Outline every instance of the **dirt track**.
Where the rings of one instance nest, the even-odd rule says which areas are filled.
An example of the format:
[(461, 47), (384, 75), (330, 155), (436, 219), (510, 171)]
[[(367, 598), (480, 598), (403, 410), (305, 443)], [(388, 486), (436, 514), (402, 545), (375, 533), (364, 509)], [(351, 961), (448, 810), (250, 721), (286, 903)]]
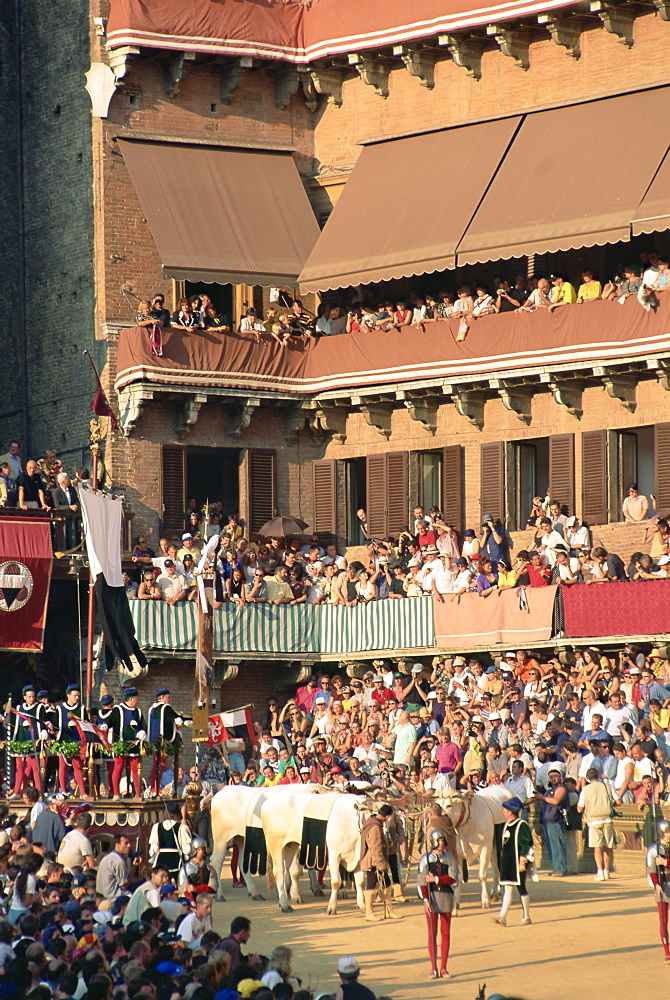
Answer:
[(337, 984), (336, 962), (339, 955), (355, 953), (364, 970), (361, 980), (379, 996), (387, 994), (397, 1000), (422, 1000), (427, 997), (448, 997), (454, 1000), (476, 1000), (479, 984), (486, 982), (486, 995), (498, 992), (535, 1000), (666, 1000), (670, 995), (670, 966), (665, 965), (658, 937), (656, 909), (651, 891), (643, 877), (618, 876), (606, 883), (594, 883), (589, 874), (555, 880), (542, 876), (539, 884), (531, 884), (533, 926), (520, 927), (521, 911), (515, 898), (506, 929), (491, 922), (490, 912), (479, 909), (477, 883), (470, 882), (464, 892), (464, 906), (453, 924), (450, 980), (430, 981), (425, 941), (425, 923), (412, 876), (406, 893), (413, 901), (396, 907), (405, 919), (366, 925), (351, 899), (339, 902), (340, 912), (330, 919), (325, 916), (325, 900), (312, 898), (306, 877), (301, 883), (306, 903), (291, 914), (281, 914), (275, 902), (252, 902), (242, 889), (232, 890), (229, 878), (223, 880), (227, 902), (214, 905), (215, 930), (226, 935), (231, 919), (240, 913), (252, 919), (252, 949), (267, 954), (280, 943), (294, 949), (294, 969), (305, 985), (317, 990), (334, 990)]

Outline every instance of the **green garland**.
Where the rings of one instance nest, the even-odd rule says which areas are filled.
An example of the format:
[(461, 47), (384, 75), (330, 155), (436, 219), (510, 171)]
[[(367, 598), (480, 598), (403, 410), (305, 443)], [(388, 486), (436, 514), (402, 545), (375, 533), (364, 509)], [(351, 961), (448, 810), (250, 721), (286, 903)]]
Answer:
[(181, 750), (181, 745), (177, 742), (169, 742), (161, 740), (158, 740), (148, 745), (155, 754), (160, 754), (165, 757), (172, 758), (178, 756)]
[(114, 757), (127, 756), (135, 747), (135, 743), (128, 741), (121, 740), (111, 743), (111, 749)]
[(21, 756), (33, 755), (35, 751), (35, 745), (30, 741), (15, 740), (10, 742), (10, 749), (12, 753)]
[(50, 749), (53, 754), (58, 754), (64, 756), (67, 760), (71, 760), (80, 753), (81, 747), (80, 743), (74, 743), (70, 741), (62, 740), (55, 740), (50, 745)]

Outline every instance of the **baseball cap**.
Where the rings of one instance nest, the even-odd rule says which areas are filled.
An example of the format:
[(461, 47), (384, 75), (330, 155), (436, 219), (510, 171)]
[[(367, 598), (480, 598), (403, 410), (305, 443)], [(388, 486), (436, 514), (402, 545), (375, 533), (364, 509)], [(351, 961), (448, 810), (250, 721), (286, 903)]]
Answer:
[(330, 767), (329, 773), (331, 776), (344, 773), (340, 767), (336, 765), (331, 768)]
[(566, 526), (570, 527), (574, 525), (578, 519), (574, 516), (572, 516), (566, 519)]
[(169, 883), (161, 887), (160, 894), (161, 898), (172, 894), (177, 891), (176, 885)]
[(339, 959), (337, 965), (337, 972), (343, 975), (352, 975), (360, 971), (360, 967), (357, 960), (354, 956), (350, 955), (348, 956), (344, 956)]
[(303, 774), (304, 773), (310, 774), (310, 770), (309, 767), (305, 766), (304, 766), (299, 769), (299, 773)]
[(169, 961), (161, 961), (156, 967), (156, 972), (170, 976), (179, 976), (183, 974), (183, 966), (175, 962)]
[(164, 562), (164, 567), (168, 567), (173, 566), (175, 565), (173, 560), (167, 558)]
[(189, 532), (184, 532), (182, 535), (182, 541), (192, 539), (193, 535)]
[(423, 668), (422, 664), (417, 662), (413, 664), (411, 671), (413, 673), (418, 673), (422, 672)]
[(455, 656), (452, 662), (453, 667), (454, 666), (464, 666), (466, 662), (464, 657), (460, 656)]

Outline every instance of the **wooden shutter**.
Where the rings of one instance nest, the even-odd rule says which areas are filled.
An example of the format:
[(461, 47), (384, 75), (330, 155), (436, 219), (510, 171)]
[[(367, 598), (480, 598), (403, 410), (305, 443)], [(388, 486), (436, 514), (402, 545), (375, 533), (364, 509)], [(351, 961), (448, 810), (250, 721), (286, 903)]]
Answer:
[(446, 523), (450, 524), (458, 531), (462, 531), (464, 527), (464, 507), (463, 498), (464, 494), (463, 471), (463, 448), (459, 444), (443, 448), (442, 467), (442, 512)]
[(656, 498), (655, 509), (664, 513), (670, 508), (670, 423), (657, 424), (654, 429), (655, 433), (655, 494)]
[(401, 530), (408, 525), (408, 456), (406, 452), (386, 454), (387, 466), (387, 518), (386, 533), (397, 538)]
[(550, 435), (549, 442), (549, 492), (552, 500), (562, 505), (567, 504), (571, 515), (575, 510), (574, 469), (574, 434)]
[(385, 454), (379, 455), (368, 455), (366, 461), (366, 509), (369, 535), (378, 539), (387, 535), (387, 497), (388, 493), (387, 478), (387, 463)]
[(162, 529), (164, 533), (170, 531), (183, 531), (185, 522), (184, 518), (186, 505), (186, 451), (183, 446), (162, 446), (161, 488), (162, 498)]
[(603, 430), (582, 433), (582, 509), (581, 518), (590, 525), (605, 524), (608, 520), (607, 457), (607, 432)]
[(504, 446), (503, 442), (488, 443), (481, 446), (481, 492), (480, 497), (482, 518), (485, 513), (491, 515), (493, 519), (499, 518), (504, 521), (504, 493), (505, 479)]
[(312, 525), (313, 531), (319, 535), (322, 541), (327, 544), (335, 539), (336, 531), (336, 469), (334, 460), (320, 460), (312, 462), (314, 515)]
[(264, 523), (274, 517), (276, 513), (276, 455), (274, 451), (256, 450), (250, 450), (248, 454), (248, 488), (249, 530), (250, 534), (255, 535)]

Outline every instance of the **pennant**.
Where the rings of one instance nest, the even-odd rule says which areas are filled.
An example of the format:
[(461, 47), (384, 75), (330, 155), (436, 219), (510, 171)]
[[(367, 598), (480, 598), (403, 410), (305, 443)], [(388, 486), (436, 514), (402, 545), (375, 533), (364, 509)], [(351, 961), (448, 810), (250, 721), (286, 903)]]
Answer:
[(247, 706), (221, 713), (222, 723), (228, 730), (240, 726), (246, 726), (248, 736), (252, 746), (256, 746), (258, 742), (256, 736), (253, 725), (249, 706)]
[(96, 369), (91, 359), (88, 351), (84, 351), (84, 354), (88, 355), (94, 374), (96, 382), (96, 389), (94, 397), (90, 404), (92, 411), (99, 416), (107, 416), (110, 418), (112, 430), (115, 431), (118, 429), (118, 422), (106, 396)]
[(8, 516), (0, 518), (0, 650), (20, 650), (42, 651), (52, 567), (52, 549), (49, 518)]
[(121, 561), (121, 542), (122, 500), (82, 488), (80, 494), (88, 557), (94, 582), (98, 611), (102, 624), (105, 644), (113, 662), (119, 659), (133, 675), (138, 663), (143, 668), (147, 666), (148, 661), (137, 643), (134, 625), (123, 583)]
[(39, 720), (35, 717), (12, 708), (11, 712), (29, 725), (31, 733), (31, 738), (34, 742), (38, 737), (40, 726)]
[(77, 729), (82, 742), (88, 744), (98, 744), (102, 745), (104, 749), (111, 753), (112, 749), (105, 731), (87, 721), (81, 719), (74, 715), (69, 715)]
[(205, 741), (205, 745), (210, 746), (222, 743), (228, 739), (228, 735), (221, 713), (208, 718), (208, 736)]

